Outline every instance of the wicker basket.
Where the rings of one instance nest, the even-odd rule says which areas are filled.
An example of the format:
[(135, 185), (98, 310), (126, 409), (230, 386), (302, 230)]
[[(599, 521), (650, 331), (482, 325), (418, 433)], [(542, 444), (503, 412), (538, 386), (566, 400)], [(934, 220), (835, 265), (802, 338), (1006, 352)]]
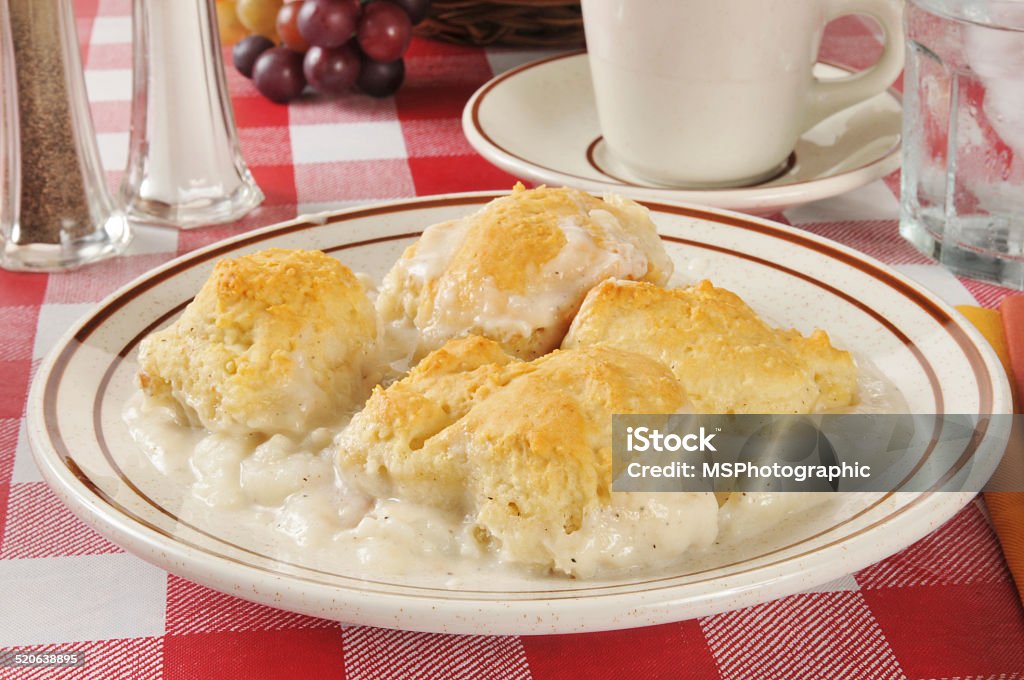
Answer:
[(433, 0), (430, 16), (417, 27), (417, 33), (421, 36), (460, 44), (555, 48), (583, 46), (584, 42), (579, 0), (493, 0), (485, 2), (470, 0)]

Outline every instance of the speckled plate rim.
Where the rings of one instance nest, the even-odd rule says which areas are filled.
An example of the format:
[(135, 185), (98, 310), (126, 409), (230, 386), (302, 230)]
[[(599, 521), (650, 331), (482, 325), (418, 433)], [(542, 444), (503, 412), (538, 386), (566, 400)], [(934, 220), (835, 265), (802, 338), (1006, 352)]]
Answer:
[[(504, 147), (493, 139), (493, 126), (485, 125), (480, 112), (486, 100), (497, 88), (506, 87), (516, 77), (539, 68), (556, 68), (586, 57), (586, 52), (581, 50), (546, 57), (524, 64), (496, 76), (480, 87), (467, 102), (462, 113), (463, 132), (474, 149), (492, 163), (513, 175), (548, 184), (574, 186), (597, 192), (606, 191), (624, 193), (646, 200), (691, 203), (764, 215), (771, 214), (793, 206), (830, 197), (853, 190), (890, 173), (900, 166), (900, 138), (871, 161), (851, 169), (833, 173), (817, 179), (737, 188), (708, 190), (663, 188), (630, 183), (617, 179), (595, 163), (592, 157), (596, 140), (585, 151), (590, 165), (607, 177), (606, 181), (574, 174), (540, 164), (521, 154)], [(902, 98), (896, 90), (889, 89), (886, 94), (898, 105), (902, 106)], [(824, 62), (819, 63), (838, 72), (850, 72), (845, 67)]]
[[(496, 593), (453, 593), (439, 589), (395, 587), (354, 588), (297, 577), (290, 573), (239, 562), (169, 537), (120, 510), (88, 479), (53, 434), (60, 429), (60, 414), (46, 407), (47, 393), (62, 386), (57, 368), (75, 346), (117, 313), (132, 291), (145, 290), (187, 268), (231, 251), (284, 235), (291, 237), (324, 224), (443, 206), (475, 206), (499, 194), (483, 192), (403, 201), (304, 218), (241, 235), (174, 260), (116, 291), (66, 334), (39, 368), (28, 402), (28, 432), (34, 456), (47, 482), (76, 514), (107, 538), (164, 569), (240, 597), (295, 611), (355, 623), (456, 633), (552, 633), (631, 627), (700, 616), (752, 604), (819, 585), (874, 562), (910, 544), (945, 521), (971, 499), (970, 493), (895, 494), (874, 508), (871, 525), (834, 543), (796, 556), (789, 555), (728, 578), (685, 584), (666, 583), (631, 591), (629, 586), (521, 599)], [(655, 211), (709, 222), (728, 229), (745, 229), (819, 252), (878, 277), (934, 317), (970, 355), (983, 399), (994, 413), (1010, 412), (1009, 387), (998, 360), (978, 333), (962, 317), (920, 286), (856, 251), (793, 228), (742, 215), (694, 207), (648, 204)]]

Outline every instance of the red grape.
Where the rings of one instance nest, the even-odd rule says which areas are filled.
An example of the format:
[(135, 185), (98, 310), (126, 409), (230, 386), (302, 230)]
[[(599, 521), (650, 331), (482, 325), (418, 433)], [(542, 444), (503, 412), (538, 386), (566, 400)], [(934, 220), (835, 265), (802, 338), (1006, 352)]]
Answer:
[(302, 92), (306, 84), (303, 72), (303, 56), (285, 47), (274, 47), (263, 52), (256, 61), (253, 70), (253, 81), (259, 91), (267, 98), (278, 103), (285, 103), (298, 97)]
[(404, 61), (399, 59), (391, 62), (382, 62), (367, 60), (362, 62), (357, 84), (362, 91), (374, 97), (385, 97), (394, 93), (400, 86), (404, 78), (405, 72)]
[(324, 94), (340, 94), (349, 90), (355, 84), (360, 72), (361, 60), (358, 51), (351, 42), (336, 48), (311, 47), (304, 57), (303, 68), (306, 79), (313, 88)]
[(297, 25), (298, 15), (302, 2), (285, 2), (279, 10), (276, 20), (276, 29), (278, 35), (285, 46), (295, 51), (305, 53), (309, 48), (309, 44), (299, 31)]
[(412, 33), (412, 25), (408, 14), (400, 7), (391, 2), (381, 0), (366, 5), (357, 27), (357, 39), (362, 50), (370, 59), (380, 62), (392, 62), (402, 57), (408, 47)]
[(345, 43), (354, 35), (359, 18), (360, 10), (359, 0), (305, 0), (299, 10), (297, 18), (297, 27), (300, 34), (310, 45), (322, 47), (337, 47)]
[(428, 15), (431, 4), (431, 0), (389, 0), (399, 6), (406, 12), (409, 17), (412, 24), (417, 25)]
[(247, 78), (252, 78), (254, 65), (258, 57), (267, 50), (274, 47), (274, 43), (269, 39), (261, 35), (251, 35), (237, 42), (232, 51), (233, 62), (238, 72)]

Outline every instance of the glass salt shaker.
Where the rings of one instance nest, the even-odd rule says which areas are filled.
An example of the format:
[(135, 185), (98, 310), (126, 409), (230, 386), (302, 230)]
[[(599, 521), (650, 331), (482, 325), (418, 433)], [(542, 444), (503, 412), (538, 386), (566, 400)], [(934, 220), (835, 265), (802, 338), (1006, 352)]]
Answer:
[(0, 4), (0, 141), (3, 146), (0, 173), (0, 266), (14, 270), (55, 271), (72, 268), (120, 253), (132, 238), (129, 224), (110, 196), (96, 146), (84, 81), (71, 0), (10, 0)]
[(128, 164), (120, 192), (128, 217), (137, 221), (186, 228), (233, 221), (256, 207), (264, 199), (240, 152), (231, 103), (227, 87), (213, 0), (135, 0), (133, 7), (134, 35), (134, 94)]

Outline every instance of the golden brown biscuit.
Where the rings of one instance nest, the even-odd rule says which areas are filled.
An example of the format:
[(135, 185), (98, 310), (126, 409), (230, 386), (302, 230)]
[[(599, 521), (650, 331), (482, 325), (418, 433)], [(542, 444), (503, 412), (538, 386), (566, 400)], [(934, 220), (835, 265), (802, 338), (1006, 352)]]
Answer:
[[(587, 515), (611, 504), (611, 431), (613, 414), (648, 413), (672, 413), (686, 406), (685, 394), (675, 377), (661, 364), (643, 356), (606, 347), (592, 347), (575, 350), (557, 351), (533, 362), (534, 370), (517, 378), (485, 400), (433, 441), (433, 456), (449, 450), (468, 460), (467, 503), (483, 538), (488, 538), (511, 561), (576, 573), (572, 553), (561, 549), (571, 534), (594, 538), (595, 528), (586, 524)], [(630, 551), (630, 536), (623, 536), (621, 550)]]
[(363, 408), (337, 438), (338, 463), (350, 482), (362, 492), (375, 497), (396, 497), (442, 507), (455, 507), (463, 503), (464, 461), (455, 459), (449, 452), (424, 451), (427, 442), (462, 417), (477, 403), (507, 383), (513, 377), (529, 369), (529, 365), (506, 354), (497, 343), (477, 335), (451, 341), (426, 357), (403, 379), (385, 388), (377, 386)]
[(562, 344), (566, 348), (606, 345), (641, 353), (662, 360), (679, 378), (698, 411), (709, 413), (804, 413), (851, 405), (856, 399), (856, 370), (850, 353), (833, 348), (826, 333), (819, 330), (806, 338), (796, 331), (770, 328), (739, 296), (705, 281), (686, 289), (665, 289), (641, 282), (608, 280), (595, 287), (588, 295)]
[(586, 293), (594, 284), (608, 277), (644, 280), (664, 285), (672, 271), (672, 262), (666, 255), (646, 208), (615, 195), (601, 200), (575, 189), (542, 187), (528, 191), (518, 184), (511, 195), (494, 200), (469, 217), (429, 226), (417, 242), (409, 247), (385, 278), (376, 305), (382, 321), (389, 325), (412, 325), (421, 333), (413, 354), (418, 357), (441, 346), (450, 338), (473, 334), (489, 337), (520, 358), (532, 359), (556, 348)]
[(174, 324), (143, 339), (139, 352), (139, 383), (147, 394), (175, 398), (201, 425), (214, 432), (235, 429), (302, 433), (352, 407), (363, 395), (363, 366), (376, 338), (374, 311), (363, 286), (350, 270), (335, 259), (319, 251), (270, 249), (218, 262), (204, 286)]
[[(510, 561), (571, 574), (591, 574), (600, 567), (623, 567), (645, 562), (639, 555), (653, 535), (665, 555), (678, 556), (692, 543), (713, 540), (717, 506), (711, 494), (670, 494), (673, 498), (643, 500), (636, 494), (611, 494), (611, 415), (618, 413), (672, 413), (687, 405), (681, 384), (664, 365), (647, 357), (607, 347), (560, 350), (528, 363), (511, 358), (492, 341), (474, 336), (452, 341), (426, 357), (404, 380), (377, 391), (336, 442), (341, 476), (361, 491), (377, 497), (395, 497), (441, 507), (467, 516), (476, 526), (476, 537)], [(692, 519), (692, 526), (666, 525), (667, 517)]]

